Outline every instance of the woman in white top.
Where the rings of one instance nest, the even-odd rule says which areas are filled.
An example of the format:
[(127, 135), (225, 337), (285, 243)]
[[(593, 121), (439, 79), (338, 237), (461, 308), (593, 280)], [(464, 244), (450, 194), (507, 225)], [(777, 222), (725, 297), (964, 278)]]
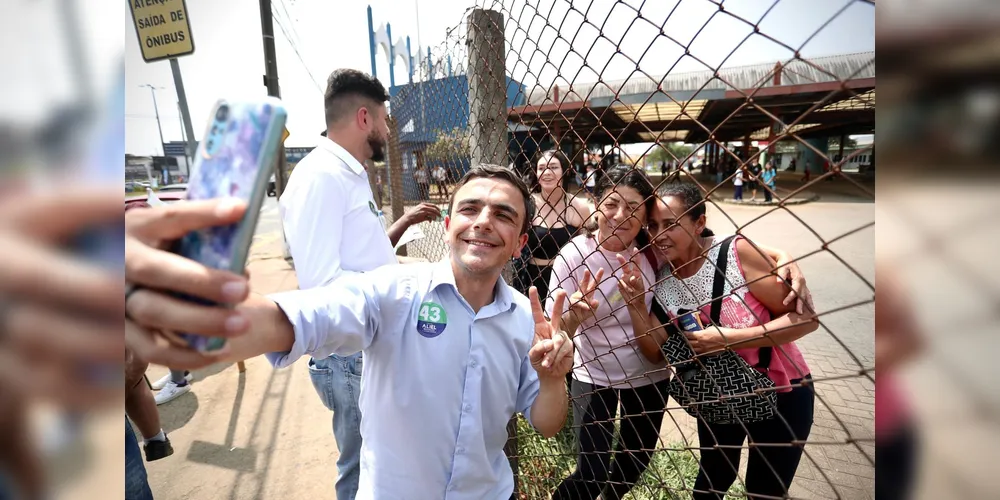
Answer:
[[(619, 498), (628, 492), (647, 467), (656, 444), (665, 406), (667, 372), (664, 364), (647, 362), (634, 342), (633, 315), (645, 322), (651, 304), (652, 294), (646, 294), (640, 308), (627, 307), (628, 297), (624, 296), (618, 282), (626, 269), (637, 267), (648, 283), (652, 283), (655, 269), (648, 237), (643, 228), (648, 212), (655, 200), (652, 186), (644, 173), (630, 166), (617, 166), (608, 171), (597, 185), (596, 232), (577, 236), (562, 248), (554, 262), (549, 291), (561, 288), (571, 295), (564, 311), (552, 311), (553, 301), (546, 303), (550, 314), (561, 314), (565, 331), (574, 332), (575, 354), (571, 392), (579, 452), (576, 471), (561, 483), (553, 495), (553, 499)], [(612, 447), (617, 412), (620, 406), (620, 434), (613, 454)]]
[(449, 195), (448, 193), (447, 180), (447, 173), (444, 167), (439, 165), (434, 170), (432, 173), (438, 192), (442, 199), (447, 200)]
[(694, 482), (693, 499), (699, 500), (721, 499), (735, 479), (743, 445), (747, 439), (756, 446), (750, 448), (745, 484), (747, 495), (770, 498), (787, 496), (813, 422), (814, 399), (809, 368), (795, 341), (818, 328), (811, 306), (800, 312), (789, 296), (789, 287), (774, 278), (775, 262), (755, 244), (740, 235), (733, 237), (716, 236), (706, 229), (705, 199), (699, 187), (690, 183), (666, 185), (649, 218), (649, 230), (664, 261), (653, 290), (667, 317), (662, 319), (650, 317), (650, 334), (638, 339), (640, 349), (651, 362), (664, 358), (660, 348), (668, 335), (680, 334), (672, 325), (674, 319), (688, 311), (697, 311), (705, 325), (709, 326), (719, 254), (725, 249), (726, 263), (717, 327), (706, 326), (703, 330), (683, 332), (695, 354), (706, 354), (729, 348), (772, 380), (777, 395), (776, 414), (769, 418), (751, 422), (715, 422), (698, 418), (698, 438), (701, 451), (699, 473)]
[(738, 166), (733, 179), (734, 189), (734, 200), (742, 201), (743, 199), (742, 195), (744, 178), (744, 169), (742, 166)]
[(586, 168), (586, 172), (585, 185), (586, 191), (591, 195), (593, 195), (596, 185), (596, 180), (597, 174), (596, 169), (593, 164), (588, 164)]

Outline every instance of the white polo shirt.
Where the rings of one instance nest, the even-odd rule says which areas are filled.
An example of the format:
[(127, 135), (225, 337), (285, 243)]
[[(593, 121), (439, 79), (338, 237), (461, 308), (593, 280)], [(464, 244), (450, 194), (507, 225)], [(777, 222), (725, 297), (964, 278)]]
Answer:
[(275, 367), (287, 366), (303, 355), (322, 357), (334, 353), (346, 355), (363, 350), (365, 358), (360, 398), (362, 446), (358, 500), (379, 499), (430, 498), (457, 500), (507, 500), (513, 490), (513, 475), (502, 449), (507, 439), (506, 423), (518, 411), (531, 421), (530, 408), (539, 393), (539, 382), (528, 356), (535, 332), (529, 300), (499, 279), (495, 287), (493, 302), (475, 312), (458, 292), (449, 259), (443, 262), (387, 266), (361, 276), (348, 276), (322, 288), (285, 292), (271, 296), (293, 325), (295, 338), (291, 351), (265, 355)]
[(370, 188), (367, 171), (350, 153), (327, 137), (322, 137), (318, 146), (297, 164), (279, 201), (279, 206), (287, 242), (294, 261), (299, 287), (305, 289), (326, 285), (343, 275), (371, 271), (379, 267), (397, 262)]

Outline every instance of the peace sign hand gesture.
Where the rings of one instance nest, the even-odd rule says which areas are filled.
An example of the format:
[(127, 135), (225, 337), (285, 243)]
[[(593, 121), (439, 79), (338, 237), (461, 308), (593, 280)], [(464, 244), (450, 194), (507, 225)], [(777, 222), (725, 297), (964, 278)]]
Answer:
[[(573, 293), (570, 297), (570, 310), (575, 317), (575, 322), (578, 324), (583, 322), (586, 318), (595, 316), (599, 303), (594, 297), (594, 293), (604, 274), (604, 268), (599, 268), (595, 277), (593, 279), (589, 270), (585, 270), (583, 279), (580, 284), (579, 290)], [(561, 307), (552, 309), (555, 311), (562, 311)]]
[[(622, 269), (622, 277), (618, 280), (620, 292), (627, 305), (640, 304), (644, 305), (644, 296), (647, 291), (642, 274), (638, 266), (625, 259), (623, 255), (617, 253), (616, 257)], [(633, 249), (633, 256), (638, 252)]]
[(546, 320), (539, 299), (536, 287), (530, 287), (529, 292), (533, 317), (535, 323), (533, 344), (529, 352), (529, 358), (532, 366), (538, 374), (539, 378), (563, 379), (572, 368), (573, 362), (573, 344), (566, 332), (560, 330), (560, 317), (557, 311), (561, 311), (566, 298), (566, 291), (560, 290), (554, 291), (554, 313), (551, 320)]

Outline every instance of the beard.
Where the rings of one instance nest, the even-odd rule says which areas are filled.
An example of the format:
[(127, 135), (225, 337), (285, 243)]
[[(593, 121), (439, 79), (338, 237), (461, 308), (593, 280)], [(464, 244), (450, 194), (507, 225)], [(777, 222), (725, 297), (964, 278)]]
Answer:
[(383, 162), (385, 159), (385, 152), (386, 140), (380, 136), (373, 130), (367, 137), (367, 142), (372, 151), (371, 160), (374, 162)]

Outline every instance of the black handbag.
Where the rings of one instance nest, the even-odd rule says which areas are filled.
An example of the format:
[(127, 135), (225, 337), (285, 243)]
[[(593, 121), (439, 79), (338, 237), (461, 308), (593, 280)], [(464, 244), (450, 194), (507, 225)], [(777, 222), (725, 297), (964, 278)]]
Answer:
[[(747, 423), (772, 419), (775, 413), (777, 397), (773, 382), (766, 373), (771, 361), (772, 347), (760, 347), (759, 360), (755, 368), (731, 349), (717, 354), (697, 358), (683, 333), (676, 328), (658, 297), (653, 302), (652, 311), (664, 326), (668, 333), (666, 341), (661, 347), (665, 359), (675, 372), (668, 385), (668, 392), (688, 413), (709, 423)], [(734, 237), (729, 237), (720, 244), (713, 287), (710, 315), (713, 324), (719, 326), (729, 248)]]

